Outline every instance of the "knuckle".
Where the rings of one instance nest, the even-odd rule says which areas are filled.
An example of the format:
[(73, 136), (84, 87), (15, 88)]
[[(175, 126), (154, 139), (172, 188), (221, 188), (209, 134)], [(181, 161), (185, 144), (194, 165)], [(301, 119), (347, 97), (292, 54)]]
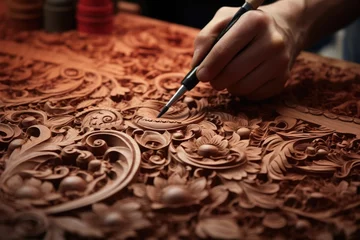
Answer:
[(230, 7), (227, 7), (225, 6), (220, 8), (216, 11), (215, 16), (222, 16), (228, 13), (234, 8)]
[(269, 25), (271, 18), (266, 14), (260, 11), (249, 11), (248, 13), (248, 17), (251, 18), (252, 23), (254, 24), (254, 28), (257, 29), (261, 29), (265, 28)]
[(285, 39), (283, 35), (278, 32), (274, 32), (272, 35), (271, 39), (271, 43), (274, 49), (274, 50), (279, 51), (285, 49), (286, 45)]
[(209, 72), (209, 68), (207, 67), (202, 67), (200, 73), (198, 70), (197, 75), (198, 79), (202, 82), (209, 82), (211, 79), (211, 72)]
[(194, 45), (196, 46), (201, 44), (202, 43), (207, 40), (208, 36), (204, 31), (200, 31), (196, 37), (194, 41)]

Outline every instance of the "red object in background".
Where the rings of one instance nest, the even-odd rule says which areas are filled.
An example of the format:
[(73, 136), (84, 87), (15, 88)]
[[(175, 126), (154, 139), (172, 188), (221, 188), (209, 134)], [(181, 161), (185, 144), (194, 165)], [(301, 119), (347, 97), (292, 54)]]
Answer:
[(6, 0), (7, 5), (8, 15), (10, 27), (19, 30), (34, 30), (42, 28), (42, 18), (43, 10), (42, 12), (43, 4), (43, 0), (35, 0), (31, 1), (23, 0)]
[(82, 0), (78, 1), (85, 5), (92, 6), (103, 6), (107, 4), (111, 3), (111, 0)]
[(77, 28), (79, 32), (82, 32), (94, 34), (111, 34), (113, 29), (113, 13), (114, 15), (113, 3), (109, 0), (79, 0), (77, 7)]

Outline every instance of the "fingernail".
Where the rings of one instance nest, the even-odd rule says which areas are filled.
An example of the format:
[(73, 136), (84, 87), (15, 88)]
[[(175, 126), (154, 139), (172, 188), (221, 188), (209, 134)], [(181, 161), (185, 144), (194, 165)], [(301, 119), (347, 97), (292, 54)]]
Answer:
[(204, 78), (206, 73), (206, 69), (205, 68), (201, 66), (202, 67), (199, 67), (196, 73), (196, 75), (200, 82), (201, 80), (202, 82), (206, 81)]

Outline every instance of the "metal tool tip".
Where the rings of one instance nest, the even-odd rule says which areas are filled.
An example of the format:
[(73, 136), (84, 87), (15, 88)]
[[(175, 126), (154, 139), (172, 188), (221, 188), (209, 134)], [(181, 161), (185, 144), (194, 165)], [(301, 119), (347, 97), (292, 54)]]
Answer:
[(168, 111), (169, 107), (168, 106), (164, 106), (163, 108), (158, 115), (157, 118), (159, 118)]

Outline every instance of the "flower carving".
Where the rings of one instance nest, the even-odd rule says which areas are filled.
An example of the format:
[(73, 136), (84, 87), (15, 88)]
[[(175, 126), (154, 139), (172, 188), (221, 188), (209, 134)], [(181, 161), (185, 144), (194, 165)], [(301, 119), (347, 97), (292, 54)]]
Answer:
[(188, 141), (182, 142), (177, 149), (177, 155), (181, 161), (186, 162), (192, 162), (200, 167), (211, 167), (226, 168), (227, 163), (233, 163), (233, 162), (242, 164), (246, 158), (245, 153), (232, 150), (231, 144), (225, 137), (218, 135), (214, 131), (210, 130), (206, 130), (202, 129), (202, 135), (198, 138), (192, 139)]
[(147, 151), (142, 153), (141, 157), (141, 161), (142, 160), (140, 165), (141, 169), (142, 172), (150, 177), (158, 176), (161, 172), (165, 171), (165, 167), (169, 165), (170, 161), (170, 158), (168, 158), (165, 151), (163, 150), (149, 150)]
[(170, 208), (177, 208), (189, 206), (198, 204), (208, 196), (208, 193), (206, 183), (207, 183), (205, 178), (200, 178), (192, 180), (188, 182), (185, 178), (181, 178), (178, 174), (173, 174), (167, 180), (157, 176), (154, 180), (154, 185), (146, 185), (146, 193), (148, 197), (152, 202), (151, 206), (153, 209)]
[(124, 239), (138, 236), (136, 231), (147, 228), (151, 226), (151, 222), (145, 217), (140, 203), (131, 199), (124, 199), (116, 202), (111, 206), (101, 203), (97, 203), (92, 205), (92, 211), (83, 213), (79, 216), (83, 221), (93, 228), (103, 232), (105, 236), (110, 237), (113, 239)]
[(240, 140), (240, 136), (235, 133), (228, 140), (225, 136), (218, 135), (215, 131), (203, 129), (201, 136), (181, 143), (172, 153), (175, 154), (175, 158), (184, 163), (200, 168), (216, 170), (219, 175), (229, 179), (234, 178), (239, 180), (249, 174), (254, 174), (260, 171), (260, 167), (256, 162), (260, 160), (261, 149), (256, 147), (249, 146), (249, 140)]
[(225, 133), (230, 135), (234, 132), (236, 132), (241, 138), (242, 139), (248, 139), (250, 135), (252, 129), (254, 129), (258, 128), (260, 123), (262, 122), (260, 118), (257, 118), (250, 120), (248, 118), (245, 114), (241, 113), (235, 116), (226, 113), (220, 112), (215, 112), (217, 113), (212, 113), (213, 116), (218, 116), (221, 120), (223, 125), (222, 128)]
[(236, 220), (228, 216), (212, 216), (210, 217), (204, 218), (200, 220), (196, 227), (196, 235), (202, 239), (206, 239), (210, 238), (215, 239), (240, 239), (244, 237), (243, 231), (236, 222)]
[(180, 129), (173, 133), (172, 136), (172, 140), (175, 142), (180, 142), (192, 139), (194, 137), (199, 137), (201, 134), (201, 122), (198, 126), (198, 124), (191, 124), (185, 127), (187, 128), (183, 129)]
[(138, 144), (146, 149), (157, 150), (159, 150), (167, 147), (170, 143), (171, 138), (171, 134), (170, 133), (166, 131), (162, 134), (158, 133), (158, 132), (146, 130), (147, 131), (139, 130), (135, 130), (133, 133), (134, 137)]

